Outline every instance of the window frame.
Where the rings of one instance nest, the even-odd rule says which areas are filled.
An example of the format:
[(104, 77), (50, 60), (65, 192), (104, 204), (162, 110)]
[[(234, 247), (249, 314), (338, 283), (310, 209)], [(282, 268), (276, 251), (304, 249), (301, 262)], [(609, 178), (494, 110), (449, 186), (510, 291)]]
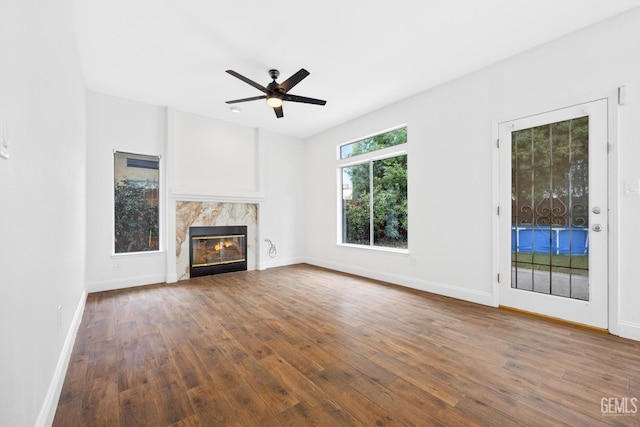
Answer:
[[(134, 152), (127, 150), (113, 149), (111, 157), (111, 179), (111, 237), (112, 241), (111, 256), (113, 259), (118, 258), (134, 257), (156, 255), (164, 252), (164, 202), (163, 189), (164, 185), (163, 174), (164, 169), (163, 158), (162, 154), (152, 154), (141, 152)], [(158, 249), (142, 251), (120, 252), (116, 252), (116, 229), (115, 208), (116, 166), (116, 153), (127, 155), (142, 156), (152, 158), (157, 158), (158, 164), (158, 223)]]
[[(376, 161), (407, 155), (407, 183), (408, 185), (409, 153), (410, 142), (408, 134), (408, 127), (405, 123), (385, 130), (339, 144), (336, 147), (336, 153), (337, 165), (336, 169), (337, 185), (337, 213), (336, 246), (348, 247), (402, 254), (409, 254), (409, 244), (407, 236), (407, 248), (396, 248), (385, 246), (375, 245), (373, 221), (374, 215), (373, 166)], [(343, 241), (343, 169), (349, 167), (362, 165), (369, 164), (369, 170), (369, 244), (348, 243)], [(341, 158), (341, 147), (347, 145), (380, 135), (398, 130), (403, 128), (407, 128), (407, 142), (395, 145), (345, 158)], [(408, 225), (410, 221), (409, 214), (409, 209), (407, 209), (407, 221)], [(407, 191), (407, 202), (409, 196)], [(409, 227), (407, 226), (407, 234)]]

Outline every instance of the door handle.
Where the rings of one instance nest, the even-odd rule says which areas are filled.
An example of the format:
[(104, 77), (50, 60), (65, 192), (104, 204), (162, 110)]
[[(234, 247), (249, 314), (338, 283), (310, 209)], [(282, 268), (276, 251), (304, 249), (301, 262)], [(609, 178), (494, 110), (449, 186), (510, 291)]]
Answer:
[(592, 230), (596, 232), (601, 232), (602, 230), (602, 226), (599, 224), (595, 224), (592, 226)]

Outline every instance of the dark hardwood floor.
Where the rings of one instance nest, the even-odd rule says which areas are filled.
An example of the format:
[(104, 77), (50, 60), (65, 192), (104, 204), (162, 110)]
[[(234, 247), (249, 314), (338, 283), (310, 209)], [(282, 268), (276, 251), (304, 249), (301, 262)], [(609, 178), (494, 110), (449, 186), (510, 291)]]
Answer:
[[(640, 398), (640, 343), (595, 331), (527, 315), (423, 293), (305, 265), (203, 277), (166, 285), (157, 285), (89, 295), (55, 417), (54, 426), (330, 426), (445, 425), (449, 426), (508, 425), (640, 425), (640, 414), (633, 413), (635, 399)], [(626, 401), (626, 416), (618, 413)]]

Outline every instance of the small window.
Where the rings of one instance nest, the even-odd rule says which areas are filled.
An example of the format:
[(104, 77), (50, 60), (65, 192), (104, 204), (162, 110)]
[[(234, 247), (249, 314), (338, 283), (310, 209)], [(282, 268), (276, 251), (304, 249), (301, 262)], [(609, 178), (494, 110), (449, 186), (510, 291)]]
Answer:
[(407, 142), (407, 131), (405, 127), (391, 131), (340, 146), (340, 159), (345, 159), (354, 156), (362, 154), (405, 143)]
[(159, 170), (159, 161), (156, 159), (147, 159), (132, 157), (127, 157), (127, 167), (130, 168), (152, 169)]
[(125, 253), (151, 251), (159, 251), (159, 157), (119, 152), (114, 152), (114, 202), (115, 222), (114, 243), (115, 253)]
[(407, 128), (401, 128), (352, 143), (340, 146), (340, 158), (343, 159), (362, 154), (373, 153), (352, 164), (341, 166), (341, 229), (342, 243), (401, 249), (408, 248), (408, 229), (407, 170), (408, 156), (405, 149), (388, 150), (387, 148), (407, 143)]

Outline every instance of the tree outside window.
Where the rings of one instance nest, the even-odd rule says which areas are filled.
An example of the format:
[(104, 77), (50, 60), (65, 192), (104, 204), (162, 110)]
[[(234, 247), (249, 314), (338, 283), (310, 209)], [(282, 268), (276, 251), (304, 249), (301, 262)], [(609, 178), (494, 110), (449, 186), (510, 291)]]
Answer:
[[(406, 249), (408, 245), (407, 153), (390, 155), (380, 159), (369, 156), (362, 159), (358, 164), (342, 167), (342, 243)], [(359, 156), (381, 150), (392, 146), (407, 143), (407, 128), (402, 128), (339, 147), (341, 159)]]
[(115, 253), (127, 253), (159, 250), (159, 157), (119, 152), (114, 152), (114, 204), (115, 222), (114, 243)]

